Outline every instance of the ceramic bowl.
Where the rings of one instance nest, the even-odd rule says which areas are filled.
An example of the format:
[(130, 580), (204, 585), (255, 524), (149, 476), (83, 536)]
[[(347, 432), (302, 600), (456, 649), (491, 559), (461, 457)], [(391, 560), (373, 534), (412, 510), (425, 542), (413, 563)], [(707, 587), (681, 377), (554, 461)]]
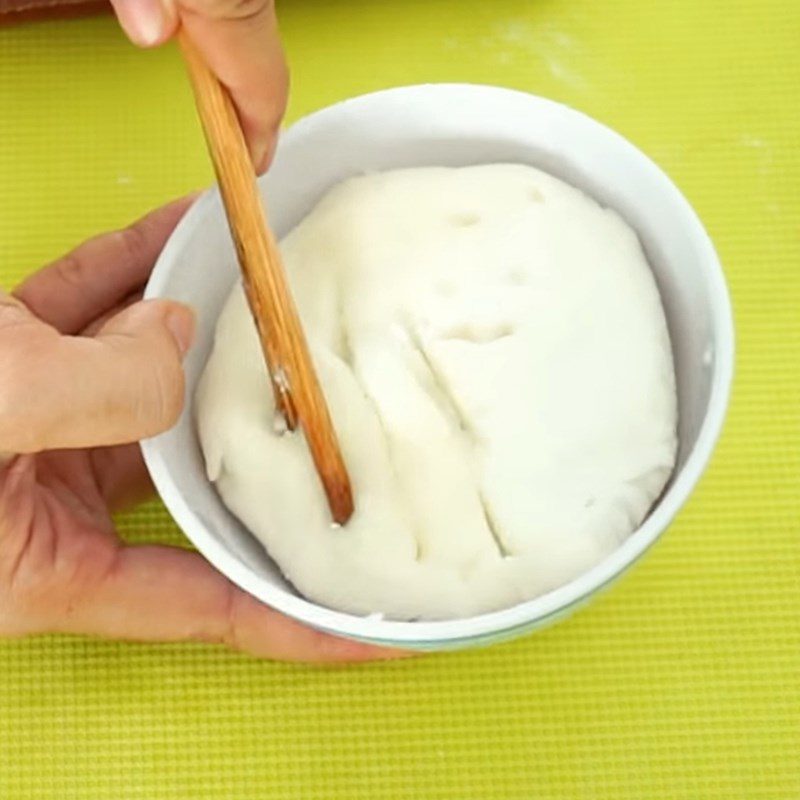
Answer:
[(670, 179), (645, 155), (623, 137), (582, 113), (541, 97), (496, 87), (446, 84), (396, 88), (339, 102), (301, 119), (283, 134), (272, 169), (260, 183), (275, 231), (282, 236), (301, 220), (328, 188), (351, 175), (399, 167), (514, 162), (531, 164), (562, 178), (619, 212), (638, 233), (653, 269), (663, 301), (674, 352), (679, 403), (679, 449), (677, 465), (669, 485), (642, 525), (611, 555), (575, 580), (535, 599), (498, 611), (468, 618), (431, 622), (397, 622), (343, 613), (306, 600), (291, 587), (254, 537), (228, 512), (206, 475), (194, 423), (194, 391), (208, 355), (218, 314), (239, 272), (217, 190), (208, 192), (197, 201), (177, 227), (155, 266), (145, 297), (169, 297), (192, 305), (198, 312), (198, 338), (186, 363), (186, 408), (175, 428), (142, 444), (146, 461), (156, 486), (169, 511), (198, 550), (229, 579), (270, 606), (317, 629), (367, 642), (421, 649), (444, 649), (479, 644), (514, 636), (552, 622), (578, 607), (621, 575), (657, 540), (686, 501), (707, 465), (725, 417), (733, 371), (734, 335), (729, 297), (718, 257), (697, 215)]

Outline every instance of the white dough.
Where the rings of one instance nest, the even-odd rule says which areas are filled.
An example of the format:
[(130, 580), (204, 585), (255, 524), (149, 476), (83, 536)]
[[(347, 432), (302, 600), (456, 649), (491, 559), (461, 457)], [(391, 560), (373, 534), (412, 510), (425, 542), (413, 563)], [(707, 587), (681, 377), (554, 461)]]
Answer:
[(671, 350), (659, 294), (635, 233), (619, 216), (558, 179), (528, 166), (503, 164), (458, 168), (417, 168), (353, 178), (333, 188), (280, 245), (353, 483), (357, 511), (346, 526), (335, 530), (302, 433), (280, 435), (275, 426), (273, 400), (255, 330), (238, 284), (218, 321), (214, 348), (197, 394), (198, 426), (208, 472), (229, 509), (259, 538), (290, 581), (305, 597), (336, 609), (400, 620), (458, 618), (509, 606), (565, 584), (613, 551), (641, 522), (669, 479), (676, 457), (676, 398)]

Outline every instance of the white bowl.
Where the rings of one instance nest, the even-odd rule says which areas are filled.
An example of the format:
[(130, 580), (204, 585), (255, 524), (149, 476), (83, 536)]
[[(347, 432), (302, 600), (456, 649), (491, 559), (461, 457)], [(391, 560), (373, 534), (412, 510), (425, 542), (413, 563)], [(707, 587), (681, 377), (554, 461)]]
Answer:
[(426, 165), (461, 165), (492, 162), (520, 162), (538, 166), (570, 182), (617, 211), (637, 230), (656, 276), (666, 312), (675, 357), (679, 403), (679, 451), (677, 467), (666, 490), (643, 524), (611, 555), (578, 578), (552, 592), (501, 611), (468, 618), (434, 622), (396, 622), (338, 612), (306, 600), (289, 585), (259, 543), (227, 510), (206, 477), (194, 423), (194, 390), (209, 353), (218, 313), (239, 273), (217, 190), (204, 194), (181, 221), (161, 255), (147, 287), (146, 297), (168, 297), (191, 304), (199, 314), (198, 339), (187, 361), (186, 409), (174, 429), (142, 444), (146, 461), (159, 493), (178, 524), (205, 557), (235, 583), (269, 605), (313, 627), (357, 640), (422, 649), (454, 648), (506, 638), (549, 623), (571, 611), (614, 580), (651, 546), (688, 498), (710, 458), (726, 412), (733, 370), (734, 336), (729, 298), (718, 258), (701, 222), (677, 188), (653, 162), (620, 135), (582, 114), (557, 103), (520, 92), (485, 86), (447, 84), (402, 87), (351, 99), (316, 112), (293, 125), (282, 138), (273, 167), (261, 184), (277, 234), (284, 235), (305, 215), (327, 189), (348, 176), (373, 170)]

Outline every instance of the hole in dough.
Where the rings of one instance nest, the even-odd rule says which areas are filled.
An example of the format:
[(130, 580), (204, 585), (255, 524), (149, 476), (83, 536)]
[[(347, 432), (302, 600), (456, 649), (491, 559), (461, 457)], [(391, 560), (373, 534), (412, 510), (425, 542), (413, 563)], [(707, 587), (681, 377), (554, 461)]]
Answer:
[(442, 333), (441, 339), (448, 340), (456, 340), (468, 342), (475, 344), (487, 344), (512, 335), (515, 331), (511, 323), (501, 323), (490, 325), (479, 325), (464, 323), (449, 328)]
[(470, 227), (479, 223), (481, 219), (479, 215), (473, 212), (461, 212), (450, 216), (449, 221), (456, 227)]
[(514, 267), (509, 269), (505, 276), (508, 283), (514, 286), (521, 286), (528, 283), (528, 276), (522, 267)]

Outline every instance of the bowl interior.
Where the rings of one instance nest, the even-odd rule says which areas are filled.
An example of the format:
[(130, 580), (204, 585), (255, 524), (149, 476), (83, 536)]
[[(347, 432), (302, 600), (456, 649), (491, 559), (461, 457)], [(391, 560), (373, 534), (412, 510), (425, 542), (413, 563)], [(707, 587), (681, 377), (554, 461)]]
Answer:
[(217, 191), (205, 194), (186, 215), (161, 255), (147, 289), (147, 297), (169, 297), (191, 304), (198, 312), (198, 339), (186, 363), (187, 385), (186, 409), (176, 427), (144, 444), (146, 460), (165, 503), (194, 544), (231, 579), (271, 605), (317, 627), (371, 641), (438, 646), (491, 637), (552, 618), (611, 580), (649, 546), (684, 502), (709, 457), (725, 412), (732, 361), (732, 334), (728, 298), (714, 250), (690, 206), (659, 169), (622, 137), (578, 112), (537, 97), (492, 87), (436, 85), (389, 90), (337, 104), (300, 121), (283, 136), (273, 168), (261, 183), (274, 229), (282, 236), (302, 218), (329, 187), (351, 175), (395, 167), (513, 162), (532, 164), (565, 179), (617, 211), (636, 229), (644, 245), (663, 299), (675, 357), (679, 403), (679, 451), (677, 467), (668, 488), (641, 528), (611, 557), (567, 586), (511, 609), (468, 619), (429, 623), (401, 623), (361, 618), (326, 609), (300, 598), (251, 534), (229, 513), (206, 478), (194, 424), (194, 389), (210, 351), (217, 315), (239, 272)]

